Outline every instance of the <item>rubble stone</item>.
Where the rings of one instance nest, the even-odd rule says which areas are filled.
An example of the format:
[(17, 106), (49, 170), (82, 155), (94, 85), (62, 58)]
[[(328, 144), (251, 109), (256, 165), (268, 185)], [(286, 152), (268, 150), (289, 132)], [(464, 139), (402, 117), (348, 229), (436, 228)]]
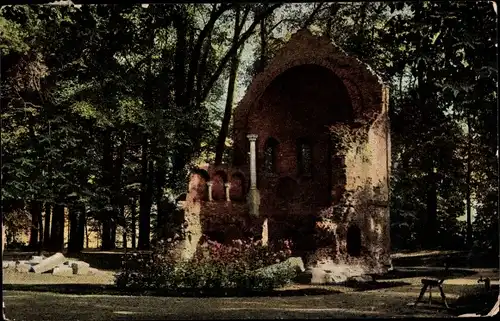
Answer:
[(73, 270), (70, 266), (64, 265), (58, 265), (53, 268), (52, 273), (54, 275), (65, 276), (69, 276), (73, 275)]
[(15, 267), (15, 271), (17, 272), (26, 273), (30, 272), (33, 266), (25, 261), (18, 261)]
[(304, 264), (301, 258), (299, 257), (292, 257), (282, 262), (258, 269), (256, 272), (258, 273), (267, 274), (271, 274), (275, 273), (281, 269), (288, 267), (292, 268), (297, 273), (304, 272)]
[(87, 263), (83, 261), (78, 261), (71, 263), (71, 267), (73, 272), (73, 274), (84, 275), (90, 274), (89, 273), (89, 269), (90, 265)]
[(100, 273), (102, 272), (100, 271), (96, 268), (89, 267), (88, 272), (89, 275), (96, 275)]
[(32, 256), (30, 260), (29, 259), (28, 263), (34, 265), (38, 264), (44, 260), (46, 258), (43, 256)]
[(361, 283), (369, 282), (373, 281), (373, 277), (372, 277), (369, 275), (362, 275), (360, 276), (353, 276), (348, 278), (347, 281), (349, 281)]
[(3, 269), (15, 269), (16, 265), (16, 261), (3, 261)]
[(34, 266), (33, 267), (33, 272), (38, 273), (43, 273), (51, 270), (55, 268), (56, 266), (61, 265), (66, 261), (66, 259), (63, 254), (59, 252), (45, 259), (38, 264)]
[(312, 277), (311, 278), (311, 284), (326, 284), (327, 282), (327, 272), (324, 270), (320, 268), (311, 268), (310, 271)]

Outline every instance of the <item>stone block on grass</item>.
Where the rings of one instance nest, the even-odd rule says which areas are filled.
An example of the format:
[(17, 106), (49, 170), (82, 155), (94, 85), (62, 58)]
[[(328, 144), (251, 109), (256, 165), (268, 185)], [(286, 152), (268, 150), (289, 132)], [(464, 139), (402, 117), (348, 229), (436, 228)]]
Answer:
[(78, 260), (76, 259), (67, 259), (64, 263), (64, 265), (66, 265), (71, 267), (73, 263), (78, 262)]
[(34, 265), (38, 264), (44, 260), (46, 258), (43, 256), (32, 256), (30, 260), (28, 262), (29, 264)]
[(23, 273), (27, 273), (31, 271), (32, 267), (33, 266), (25, 261), (18, 261), (15, 267), (15, 271), (18, 272)]
[(16, 261), (5, 261), (1, 262), (3, 263), (3, 269), (15, 269), (16, 265)]
[(293, 270), (297, 273), (303, 272), (305, 269), (304, 270), (304, 265), (302, 259), (299, 257), (292, 257), (282, 262), (265, 267), (256, 270), (256, 273), (271, 275), (285, 268), (289, 268)]
[(73, 274), (81, 275), (85, 275), (89, 274), (89, 270), (90, 266), (89, 264), (83, 261), (76, 261), (71, 264), (72, 270), (73, 270)]
[(100, 273), (100, 271), (96, 268), (91, 268), (91, 266), (88, 270), (88, 275), (96, 275)]
[(64, 256), (63, 254), (59, 252), (45, 259), (38, 264), (32, 267), (33, 272), (36, 273), (43, 273), (51, 270), (55, 268), (56, 266), (61, 265), (67, 260)]
[(70, 266), (64, 265), (59, 265), (55, 267), (54, 267), (52, 271), (53, 276), (54, 275), (65, 276), (72, 276), (73, 274), (73, 270)]
[(321, 284), (325, 284), (330, 280), (327, 280), (327, 272), (325, 272), (325, 270), (321, 268), (312, 268), (310, 269), (311, 277), (311, 284), (315, 284), (317, 285)]

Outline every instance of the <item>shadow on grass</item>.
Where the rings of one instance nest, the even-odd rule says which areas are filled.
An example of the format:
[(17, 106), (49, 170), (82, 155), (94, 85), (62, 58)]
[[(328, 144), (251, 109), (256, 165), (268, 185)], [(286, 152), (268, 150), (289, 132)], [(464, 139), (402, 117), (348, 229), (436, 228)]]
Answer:
[(343, 292), (331, 289), (314, 288), (300, 289), (293, 289), (266, 291), (253, 291), (233, 289), (216, 289), (203, 291), (195, 289), (171, 290), (146, 290), (120, 289), (114, 285), (76, 284), (4, 284), (3, 289), (9, 291), (19, 291), (46, 292), (62, 294), (89, 295), (109, 295), (152, 296), (185, 297), (268, 297), (280, 297), (301, 296), (328, 295), (341, 293)]
[(492, 285), (490, 292), (483, 289), (477, 289), (474, 291), (460, 296), (454, 303), (453, 315), (458, 315), (468, 313), (476, 313), (482, 315), (486, 315), (491, 309), (495, 303), (498, 299), (499, 291), (499, 285)]
[(443, 278), (447, 279), (463, 277), (473, 275), (478, 273), (472, 270), (458, 269), (451, 269), (446, 272), (441, 268), (416, 269), (406, 268), (397, 268), (383, 275), (381, 275), (374, 277), (378, 280), (400, 279), (404, 278), (425, 277)]
[(351, 288), (358, 292), (383, 289), (403, 286), (411, 285), (410, 283), (406, 282), (384, 282), (374, 281), (364, 282), (350, 281), (346, 281), (343, 285), (347, 287)]
[(435, 254), (401, 257), (392, 258), (392, 263), (397, 266), (418, 266), (439, 267), (443, 267), (444, 263), (448, 264), (452, 267), (485, 268), (498, 268), (498, 257), (496, 253), (469, 253), (466, 251), (459, 251), (452, 253), (446, 253), (446, 252)]

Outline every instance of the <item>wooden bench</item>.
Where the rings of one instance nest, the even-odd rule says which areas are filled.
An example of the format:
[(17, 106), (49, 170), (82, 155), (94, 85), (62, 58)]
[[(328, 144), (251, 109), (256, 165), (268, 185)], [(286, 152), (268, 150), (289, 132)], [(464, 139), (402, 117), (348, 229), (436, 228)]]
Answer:
[(428, 288), (429, 290), (429, 305), (433, 304), (432, 303), (432, 291), (433, 287), (437, 287), (439, 289), (441, 297), (446, 308), (449, 309), (448, 303), (447, 303), (445, 294), (442, 286), (447, 274), (448, 274), (448, 264), (446, 264), (445, 267), (444, 276), (440, 278), (423, 278), (421, 281), (423, 286), (422, 287), (418, 298), (414, 306), (418, 306), (417, 305), (422, 299)]

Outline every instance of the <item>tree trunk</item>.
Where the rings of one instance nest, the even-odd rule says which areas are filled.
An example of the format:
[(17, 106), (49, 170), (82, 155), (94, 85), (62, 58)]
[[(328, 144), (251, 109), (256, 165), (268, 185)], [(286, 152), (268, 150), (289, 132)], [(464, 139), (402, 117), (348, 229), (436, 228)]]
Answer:
[[(150, 248), (151, 211), (153, 194), (152, 189), (153, 188), (151, 178), (153, 169), (150, 165), (150, 151), (151, 145), (149, 141), (149, 134), (143, 133), (142, 141), (141, 170), (140, 208), (139, 217), (139, 233), (138, 248), (142, 250), (146, 250)], [(155, 36), (154, 29), (152, 29), (149, 38), (150, 55), (148, 56), (147, 73), (143, 95), (143, 102), (146, 108), (151, 108), (153, 101), (153, 85), (152, 62), (152, 50), (154, 46), (154, 38)], [(177, 79), (174, 85), (176, 98), (182, 97), (185, 89), (183, 85), (185, 78), (183, 71), (185, 70), (184, 64), (178, 66), (177, 61), (185, 52), (182, 53), (176, 52), (175, 56), (176, 62), (174, 69), (176, 76), (179, 73), (183, 75), (182, 79)], [(183, 24), (177, 25), (178, 20), (174, 18), (174, 28), (182, 28)], [(177, 36), (177, 42), (185, 42), (185, 36), (182, 40)], [(152, 27), (154, 22), (154, 18), (152, 16), (149, 22)], [(178, 104), (179, 108), (184, 105)]]
[[(111, 136), (111, 132), (108, 128), (104, 133), (103, 138), (103, 144), (102, 169), (102, 185), (108, 188), (111, 193), (113, 184), (113, 177), (112, 173), (113, 163), (113, 156)], [(102, 223), (101, 246), (102, 250), (109, 250), (113, 249), (112, 234), (112, 222), (114, 214), (112, 210), (106, 209), (102, 209), (100, 215), (99, 215)], [(112, 204), (104, 204), (107, 205), (114, 205)]]
[[(222, 162), (225, 147), (225, 143), (228, 133), (230, 122), (233, 104), (233, 100), (236, 81), (238, 68), (239, 64), (239, 55), (235, 55), (232, 60), (231, 65), (230, 76), (228, 85), (228, 89), (226, 101), (224, 114), (221, 126), (217, 140), (215, 155), (215, 165), (220, 165)], [(240, 31), (239, 27), (240, 23), (240, 10), (239, 5), (236, 9), (235, 26), (235, 30), (233, 36), (233, 45), (236, 44), (240, 36)]]
[[(195, 79), (199, 79), (200, 72), (199, 74), (200, 61), (205, 61), (199, 58), (202, 56), (202, 49), (203, 43), (207, 43), (206, 39), (211, 33), (219, 17), (225, 12), (231, 8), (232, 4), (221, 4), (218, 9), (214, 6), (208, 21), (196, 40), (189, 63), (187, 76), (185, 76), (185, 71), (179, 69), (175, 71), (176, 76), (175, 80), (176, 88), (185, 88), (185, 101), (190, 101), (193, 95)], [(183, 16), (179, 15), (174, 18), (174, 24), (177, 33), (176, 54), (175, 60), (176, 62), (176, 68), (181, 68), (181, 66), (185, 66), (185, 56), (184, 54), (186, 46), (184, 39), (186, 39), (185, 21)], [(201, 96), (201, 93), (196, 93)], [(178, 104), (177, 99), (176, 102)]]
[(148, 168), (150, 164), (148, 157), (148, 141), (146, 136), (143, 141), (142, 150), (142, 169), (140, 202), (139, 223), (139, 233), (138, 248), (142, 250), (149, 249), (150, 245), (150, 222), (151, 220), (150, 215), (152, 203), (152, 197), (150, 180), (150, 171), (153, 168)]
[(102, 225), (101, 242), (101, 249), (104, 250), (110, 250), (112, 249), (111, 230), (111, 220), (110, 216), (111, 212), (110, 211), (106, 211), (105, 217), (103, 217)]
[(86, 210), (85, 205), (82, 204), (79, 208), (78, 219), (77, 238), (75, 242), (75, 249), (77, 253), (81, 252), (84, 248), (84, 244), (86, 225), (87, 227)]
[(155, 189), (155, 196), (157, 208), (157, 237), (160, 239), (164, 237), (163, 233), (165, 224), (168, 214), (168, 208), (166, 207), (167, 203), (163, 196), (163, 192), (166, 182), (166, 176), (165, 165), (161, 162), (157, 162), (156, 174), (156, 178), (155, 180), (156, 184)]
[[(32, 221), (31, 225), (30, 234), (29, 245), (30, 249), (34, 249), (38, 248), (39, 236), (39, 224), (42, 213), (41, 203), (38, 201), (32, 201), (30, 205), (30, 210)], [(42, 236), (40, 233), (40, 238), (41, 240)]]
[(50, 242), (50, 237), (51, 217), (51, 205), (48, 201), (45, 205), (45, 220), (44, 224), (45, 224), (43, 241), (43, 245), (45, 249), (46, 249), (50, 248), (51, 240)]
[[(174, 83), (175, 93), (175, 102), (178, 107), (184, 108), (189, 107), (185, 105), (189, 103), (189, 102), (186, 96), (189, 91), (186, 87), (186, 65), (185, 61), (186, 57), (186, 51), (187, 45), (186, 41), (187, 29), (186, 22), (184, 16), (180, 15), (176, 15), (173, 22), (176, 32), (176, 46), (174, 59), (175, 63), (174, 68), (175, 79)], [(198, 61), (195, 62), (198, 64)]]
[[(267, 39), (266, 24), (266, 20), (265, 18), (260, 21), (260, 43), (261, 47), (260, 54), (260, 60), (259, 65), (258, 72), (260, 72), (264, 71), (267, 61)], [(267, 6), (266, 4), (262, 4), (263, 8), (263, 12), (264, 12)]]
[(436, 174), (432, 166), (428, 171), (427, 177), (428, 179), (427, 204), (427, 221), (424, 234), (426, 248), (432, 248), (436, 246), (437, 232), (437, 193)]
[(38, 255), (40, 256), (42, 253), (43, 248), (44, 244), (44, 225), (42, 212), (43, 208), (43, 206), (40, 202), (40, 214), (38, 218), (38, 226), (39, 232), (38, 230), (39, 235), (38, 250)]
[[(302, 28), (306, 29), (307, 28), (313, 23), (317, 15), (321, 10), (323, 6), (325, 3), (321, 2), (323, 3), (318, 3), (316, 7), (314, 9), (311, 14), (306, 20), (303, 25)], [(331, 28), (331, 25), (330, 26)], [(328, 32), (327, 33), (328, 35)]]
[(64, 210), (65, 210), (64, 206), (59, 204), (55, 204), (53, 209), (53, 213), (51, 231), (51, 250), (60, 252), (64, 250), (64, 228), (65, 214)]
[(471, 181), (471, 136), (472, 138), (471, 129), (471, 120), (469, 115), (467, 118), (468, 133), (467, 142), (467, 160), (466, 183), (466, 209), (467, 227), (466, 242), (469, 249), (472, 247), (472, 228), (471, 205), (471, 185), (470, 187)]
[(77, 209), (76, 206), (71, 206), (73, 207), (68, 208), (69, 212), (69, 232), (68, 249), (68, 253), (77, 253), (78, 231), (78, 218), (79, 214)]
[(368, 2), (364, 2), (361, 4), (360, 13), (360, 21), (361, 19), (359, 31), (362, 34), (366, 33), (365, 32), (365, 23), (367, 15), (367, 11), (369, 3)]
[(115, 249), (116, 247), (117, 226), (117, 222), (115, 218), (113, 218), (111, 222), (111, 237), (112, 249)]
[(134, 198), (133, 197), (131, 208), (131, 239), (132, 245), (131, 243), (132, 249), (135, 249), (136, 247), (136, 217), (137, 213), (136, 212), (137, 200)]
[(127, 233), (125, 229), (122, 234), (122, 238), (123, 248), (126, 249), (127, 247)]
[(88, 250), (89, 246), (89, 241), (88, 226), (89, 225), (85, 224), (85, 246)]
[[(126, 151), (126, 144), (124, 132), (122, 132), (120, 138), (120, 146), (119, 146), (117, 159), (115, 163), (113, 185), (113, 206), (115, 215), (113, 216), (112, 227), (112, 231), (111, 235), (114, 249), (116, 246), (116, 229), (119, 224), (119, 220), (124, 220), (124, 203), (122, 195), (122, 178), (121, 178), (123, 169), (124, 159)], [(119, 225), (125, 226), (125, 223)]]
[(221, 60), (215, 71), (214, 71), (209, 79), (202, 95), (201, 94), (202, 100), (206, 99), (214, 85), (218, 80), (223, 71), (225, 70), (227, 65), (233, 57), (233, 56), (238, 54), (238, 52), (241, 47), (250, 37), (253, 34), (256, 27), (262, 19), (264, 19), (274, 12), (278, 8), (283, 4), (280, 3), (269, 5), (262, 13), (257, 15), (252, 23), (248, 28), (241, 36), (236, 45), (232, 45)]

